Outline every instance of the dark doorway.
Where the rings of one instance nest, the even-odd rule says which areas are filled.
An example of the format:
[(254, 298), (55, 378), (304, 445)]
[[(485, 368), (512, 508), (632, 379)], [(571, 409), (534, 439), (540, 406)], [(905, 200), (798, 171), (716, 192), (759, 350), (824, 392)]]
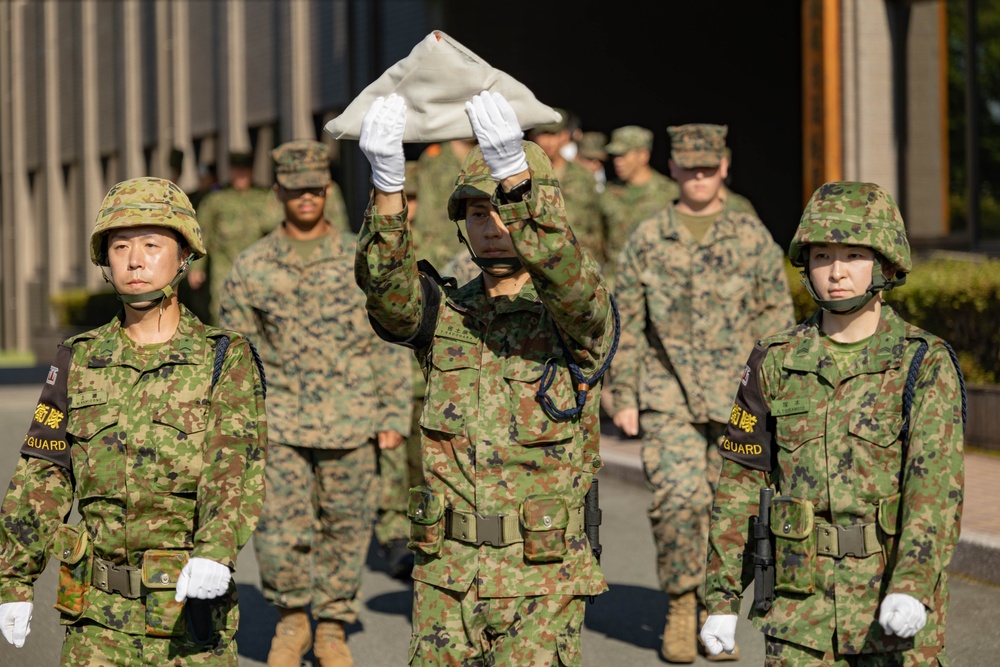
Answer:
[(727, 124), (733, 157), (730, 187), (750, 199), (780, 245), (787, 247), (802, 212), (801, 37), (801, 8), (799, 3), (604, 3), (586, 6), (577, 0), (511, 1), (500, 6), (462, 0), (443, 0), (443, 30), (495, 66), (527, 85), (542, 102), (571, 110), (580, 116), (584, 129), (606, 132), (631, 123), (654, 130), (653, 166), (665, 174), (668, 170), (669, 147), (666, 126), (694, 122)]

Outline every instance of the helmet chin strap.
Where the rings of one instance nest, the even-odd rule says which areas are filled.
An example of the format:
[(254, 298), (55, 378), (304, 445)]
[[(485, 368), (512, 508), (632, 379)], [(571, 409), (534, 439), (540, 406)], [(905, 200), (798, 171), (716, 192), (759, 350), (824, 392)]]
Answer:
[(905, 275), (895, 280), (887, 280), (883, 274), (879, 262), (875, 262), (872, 268), (872, 282), (863, 294), (851, 298), (836, 300), (826, 300), (820, 299), (811, 283), (807, 267), (801, 274), (803, 284), (816, 303), (823, 309), (835, 314), (842, 315), (851, 314), (857, 312), (863, 308), (880, 292), (887, 292), (898, 286), (903, 285), (906, 279)]
[[(193, 260), (193, 255), (189, 254), (182, 262), (174, 278), (168, 285), (161, 289), (133, 295), (123, 294), (116, 289), (118, 300), (135, 310), (146, 311), (155, 307), (165, 299), (174, 294), (177, 287)], [(139, 307), (133, 304), (149, 302), (146, 306)], [(105, 280), (113, 285), (104, 272), (102, 267)]]
[[(470, 244), (462, 233), (457, 221), (455, 221), (458, 239), (466, 246), (470, 253), (473, 262), (481, 269), (487, 272), (492, 276), (499, 278), (504, 278), (512, 275), (522, 268), (521, 260), (517, 257), (483, 258), (477, 256), (472, 248)], [(501, 272), (488, 271), (488, 269), (499, 269)]]

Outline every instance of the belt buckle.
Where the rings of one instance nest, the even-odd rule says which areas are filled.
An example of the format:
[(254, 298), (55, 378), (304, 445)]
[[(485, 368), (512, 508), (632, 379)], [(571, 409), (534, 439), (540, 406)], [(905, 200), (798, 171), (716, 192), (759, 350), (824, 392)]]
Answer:
[(844, 526), (836, 525), (835, 528), (837, 532), (838, 542), (838, 557), (851, 556), (858, 558), (864, 558), (869, 555), (865, 548), (863, 530), (861, 526)]
[(138, 573), (136, 569), (125, 566), (117, 566), (113, 564), (109, 566), (107, 573), (107, 580), (108, 592), (116, 593), (128, 599), (135, 599), (139, 597), (139, 587), (133, 579), (139, 579), (132, 573)]
[(485, 516), (476, 514), (476, 541), (477, 545), (488, 544), (495, 547), (505, 546), (503, 539), (503, 515), (493, 515)]

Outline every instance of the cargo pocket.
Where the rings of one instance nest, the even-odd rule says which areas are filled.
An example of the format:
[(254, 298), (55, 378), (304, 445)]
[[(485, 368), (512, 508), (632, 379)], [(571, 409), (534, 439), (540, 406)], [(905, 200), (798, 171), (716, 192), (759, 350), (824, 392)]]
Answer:
[(184, 635), (187, 631), (186, 620), (184, 616), (184, 602), (175, 602), (175, 591), (180, 573), (188, 559), (188, 553), (184, 551), (166, 550), (149, 550), (144, 553), (142, 565), (142, 582), (145, 589), (145, 616), (146, 634), (150, 636), (165, 637)]
[[(519, 444), (528, 446), (550, 444), (568, 440), (574, 436), (574, 424), (569, 421), (557, 421), (546, 413), (538, 396), (542, 377), (548, 362), (509, 359), (504, 374), (510, 393), (509, 403), (510, 415), (509, 432), (513, 441)], [(546, 393), (557, 410), (565, 411), (576, 407), (576, 395), (572, 392), (569, 371), (562, 363), (557, 362), (554, 370), (555, 376)]]
[(582, 656), (581, 633), (566, 633), (558, 636), (556, 644), (558, 660), (558, 664), (563, 667), (580, 667), (582, 664)]
[(877, 522), (879, 530), (878, 538), (882, 546), (881, 556), (887, 564), (895, 561), (895, 550), (897, 543), (899, 508), (901, 496), (898, 492), (887, 498), (880, 499), (877, 506)]
[(410, 488), (407, 515), (410, 520), (410, 539), (407, 546), (411, 549), (429, 556), (437, 555), (441, 551), (444, 535), (444, 524), (443, 520), (444, 508), (440, 498), (427, 486)]
[(527, 562), (536, 563), (558, 562), (564, 559), (567, 552), (566, 539), (566, 530), (569, 520), (569, 513), (564, 498), (556, 496), (536, 496), (528, 496), (521, 504), (521, 521), (524, 532), (524, 557)]
[(770, 524), (775, 542), (775, 590), (782, 593), (811, 594), (814, 590), (813, 577), (816, 555), (816, 540), (812, 505), (809, 500), (784, 496), (773, 498), (770, 513)]
[(60, 563), (58, 588), (55, 609), (68, 616), (77, 617), (83, 612), (86, 589), (90, 584), (92, 562), (89, 535), (84, 526), (80, 524), (73, 526), (63, 524), (58, 529), (53, 540), (52, 553)]

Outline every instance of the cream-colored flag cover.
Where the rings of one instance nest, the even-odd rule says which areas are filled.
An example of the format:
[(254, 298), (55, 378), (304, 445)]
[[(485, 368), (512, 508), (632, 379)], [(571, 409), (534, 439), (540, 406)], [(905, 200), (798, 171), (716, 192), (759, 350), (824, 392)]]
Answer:
[(375, 98), (395, 93), (403, 97), (408, 107), (403, 142), (426, 143), (475, 137), (465, 109), (465, 102), (484, 90), (501, 93), (512, 106), (523, 129), (561, 120), (557, 111), (539, 101), (528, 88), (507, 74), (492, 67), (477, 55), (441, 31), (435, 30), (418, 43), (407, 57), (397, 62), (360, 93), (340, 115), (327, 123), (325, 129), (336, 139), (359, 139), (362, 118)]

